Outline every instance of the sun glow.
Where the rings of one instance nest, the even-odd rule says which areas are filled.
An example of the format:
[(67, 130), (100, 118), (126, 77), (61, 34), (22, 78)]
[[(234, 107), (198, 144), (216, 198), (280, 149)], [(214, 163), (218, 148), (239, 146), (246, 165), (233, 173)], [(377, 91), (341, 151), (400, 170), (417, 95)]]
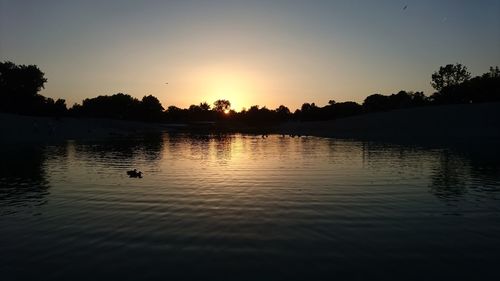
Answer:
[[(243, 68), (230, 65), (214, 65), (200, 68), (197, 72), (196, 75), (200, 85), (202, 87), (199, 92), (200, 100), (206, 100), (212, 105), (213, 102), (220, 99), (225, 99), (230, 101), (231, 105), (231, 109), (238, 111), (242, 110), (242, 108), (247, 108), (255, 102), (259, 89), (257, 86), (262, 84), (256, 73)], [(229, 114), (229, 112), (224, 113)]]

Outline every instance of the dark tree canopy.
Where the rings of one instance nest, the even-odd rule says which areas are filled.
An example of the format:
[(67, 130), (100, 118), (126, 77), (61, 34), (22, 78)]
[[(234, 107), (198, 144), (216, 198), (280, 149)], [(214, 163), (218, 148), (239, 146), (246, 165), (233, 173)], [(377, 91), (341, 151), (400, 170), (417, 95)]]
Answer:
[(164, 109), (159, 100), (155, 97), (151, 95), (147, 95), (149, 96), (144, 96), (141, 101), (140, 107), (140, 111), (139, 113), (140, 115), (138, 119), (140, 119), (144, 121), (159, 121), (162, 116)]
[(0, 111), (14, 113), (37, 115), (41, 115), (60, 116), (65, 114), (66, 110), (65, 100), (59, 98), (55, 101), (51, 98), (47, 98), (37, 93), (44, 88), (44, 85), (47, 81), (42, 71), (35, 65), (17, 65), (9, 61), (0, 63)]
[(396, 109), (413, 107), (417, 106), (421, 106), (427, 104), (427, 100), (423, 92), (409, 92), (401, 90), (398, 93), (387, 96), (379, 94), (374, 94), (369, 96), (364, 100), (363, 107), (365, 111), (370, 112), (384, 111)]
[(47, 80), (44, 76), (44, 73), (35, 65), (17, 65), (9, 61), (0, 63), (0, 87), (2, 95), (14, 95), (25, 98), (34, 97), (44, 86)]
[(206, 111), (210, 110), (210, 105), (206, 102), (201, 102), (199, 106), (202, 111)]
[(389, 109), (389, 98), (390, 97), (379, 94), (373, 94), (367, 97), (366, 97), (363, 103), (363, 106), (366, 110), (370, 112), (379, 111), (384, 111)]
[(500, 68), (498, 66), (494, 66), (496, 67), (491, 66), (488, 73), (483, 74), (483, 78), (499, 78), (500, 76)]
[(349, 101), (347, 102), (340, 102), (333, 104), (331, 110), (332, 108), (333, 116), (327, 119), (331, 119), (345, 117), (356, 115), (362, 113), (362, 106), (355, 102)]
[(445, 88), (451, 86), (457, 85), (466, 81), (470, 79), (471, 75), (467, 70), (467, 67), (461, 64), (457, 63), (458, 64), (449, 64), (445, 66), (441, 66), (439, 70), (433, 73), (431, 77), (432, 77), (431, 85), (438, 91), (440, 91)]
[(465, 81), (459, 84), (452, 85), (448, 86), (433, 94), (430, 98), (433, 104), (443, 104), (466, 103), (489, 102), (500, 101), (500, 70), (497, 65), (496, 67), (491, 67), (489, 72)]
[(213, 118), (213, 111), (210, 111), (210, 106), (208, 103), (204, 102), (197, 105), (190, 105), (190, 106), (185, 114), (186, 115), (184, 119), (186, 119), (186, 121), (211, 121)]
[(162, 117), (163, 111), (164, 109), (159, 100), (155, 97), (151, 95), (143, 97), (141, 101), (127, 94), (119, 93), (109, 96), (108, 95), (83, 100), (82, 105), (76, 105), (71, 108), (71, 113), (75, 116), (77, 116), (123, 119), (131, 120), (154, 121), (159, 121)]
[(214, 110), (218, 112), (224, 112), (229, 110), (231, 106), (231, 103), (227, 100), (223, 99), (219, 99), (214, 102)]
[(287, 116), (291, 113), (290, 112), (289, 108), (283, 105), (281, 105), (275, 110), (279, 115), (283, 116)]
[(161, 112), (164, 110), (164, 109), (159, 100), (155, 97), (151, 95), (147, 95), (149, 96), (144, 96), (141, 101), (142, 102), (142, 106), (146, 111)]

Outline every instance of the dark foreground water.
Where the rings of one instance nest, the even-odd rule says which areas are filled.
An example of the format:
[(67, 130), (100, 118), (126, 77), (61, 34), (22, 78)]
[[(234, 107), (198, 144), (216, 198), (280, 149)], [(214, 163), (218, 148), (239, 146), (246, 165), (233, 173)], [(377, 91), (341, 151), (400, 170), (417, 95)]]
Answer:
[[(179, 136), (160, 135), (124, 141), (93, 143), (68, 142), (61, 145), (40, 146), (24, 145), (4, 145), (1, 149), (0, 190), (0, 280), (314, 280), (343, 280), (348, 279), (379, 280), (500, 280), (500, 162), (498, 152), (485, 147), (469, 147), (464, 150), (383, 144), (315, 138), (291, 138), (232, 135), (226, 136)], [(125, 172), (133, 167), (145, 172), (142, 179), (128, 178)]]

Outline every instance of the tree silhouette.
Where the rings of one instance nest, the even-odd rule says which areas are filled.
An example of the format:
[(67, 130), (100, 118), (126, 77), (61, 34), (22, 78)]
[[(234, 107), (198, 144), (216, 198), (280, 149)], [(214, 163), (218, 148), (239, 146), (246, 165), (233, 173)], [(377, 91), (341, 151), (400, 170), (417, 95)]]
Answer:
[(291, 114), (289, 108), (283, 105), (280, 105), (275, 111), (277, 115), (277, 118), (281, 121), (285, 121), (289, 119)]
[(111, 96), (100, 96), (84, 100), (81, 105), (75, 105), (69, 110), (73, 116), (108, 118), (134, 120), (157, 122), (162, 119), (164, 109), (159, 100), (152, 95), (144, 96), (141, 101), (127, 94), (119, 93)]
[(363, 106), (367, 112), (385, 111), (390, 109), (389, 98), (390, 97), (379, 94), (373, 94), (367, 97), (366, 97), (363, 103)]
[(210, 105), (207, 104), (209, 103), (204, 102), (197, 105), (191, 105), (188, 110), (187, 115), (188, 113), (187, 119), (190, 121), (211, 121), (213, 118), (213, 112), (210, 111)]
[(350, 101), (346, 102), (340, 102), (335, 104), (334, 107), (335, 113), (334, 117), (336, 118), (345, 117), (356, 115), (362, 113), (362, 106), (355, 102)]
[(199, 106), (202, 111), (209, 111), (210, 109), (210, 105), (206, 102), (201, 102)]
[(300, 113), (300, 119), (305, 121), (320, 120), (321, 115), (320, 108), (314, 103), (305, 103), (301, 106)]
[(445, 66), (441, 66), (439, 70), (433, 73), (431, 77), (432, 77), (431, 85), (438, 91), (440, 91), (446, 87), (457, 85), (466, 81), (470, 79), (471, 75), (467, 70), (467, 67), (458, 63), (454, 65), (453, 64), (449, 64)]
[(227, 100), (221, 99), (214, 101), (214, 110), (218, 112), (225, 112), (229, 110), (231, 106), (231, 103)]
[(81, 115), (88, 117), (103, 117), (121, 119), (134, 119), (133, 117), (137, 115), (140, 105), (140, 101), (126, 94), (120, 93), (110, 96), (100, 96), (83, 100), (81, 110)]
[(497, 65), (496, 67), (491, 66), (489, 69), (489, 72), (484, 74), (483, 75), (484, 78), (499, 78), (500, 76), (500, 69)]
[(184, 110), (173, 105), (168, 107), (165, 113), (167, 122), (168, 121), (173, 122), (185, 121), (186, 119), (186, 115)]
[(446, 86), (439, 91), (433, 94), (430, 98), (433, 104), (447, 104), (466, 103), (487, 102), (500, 101), (500, 70), (497, 65), (496, 67), (490, 67), (489, 72), (471, 79), (467, 79), (460, 83)]
[(140, 108), (141, 106), (140, 119), (141, 119), (145, 121), (158, 121), (161, 117), (164, 110), (164, 109), (159, 100), (155, 97), (151, 95), (150, 95), (142, 97)]
[(34, 97), (44, 86), (47, 80), (44, 76), (44, 73), (35, 65), (17, 65), (9, 61), (0, 63), (0, 89), (2, 94), (15, 95), (25, 97)]
[[(17, 65), (9, 61), (0, 63), (0, 97), (2, 101), (0, 104), (0, 111), (16, 113), (33, 114), (43, 113), (45, 111), (47, 102), (51, 103), (44, 97), (38, 94), (39, 91), (44, 88), (44, 85), (47, 81), (42, 71), (35, 65)], [(54, 100), (51, 100), (53, 105)]]
[(405, 108), (420, 106), (427, 104), (427, 99), (423, 93), (424, 92), (409, 92), (401, 90), (396, 94), (392, 94), (388, 96), (383, 95), (379, 94), (374, 94), (369, 96), (364, 100), (363, 107), (366, 112), (374, 112)]

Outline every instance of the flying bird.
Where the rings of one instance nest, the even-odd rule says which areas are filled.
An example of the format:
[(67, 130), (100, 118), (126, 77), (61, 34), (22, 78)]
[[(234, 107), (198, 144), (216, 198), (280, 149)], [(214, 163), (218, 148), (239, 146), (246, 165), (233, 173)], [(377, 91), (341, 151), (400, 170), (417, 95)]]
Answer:
[(406, 4), (403, 8), (403, 10), (406, 10), (408, 6)]

